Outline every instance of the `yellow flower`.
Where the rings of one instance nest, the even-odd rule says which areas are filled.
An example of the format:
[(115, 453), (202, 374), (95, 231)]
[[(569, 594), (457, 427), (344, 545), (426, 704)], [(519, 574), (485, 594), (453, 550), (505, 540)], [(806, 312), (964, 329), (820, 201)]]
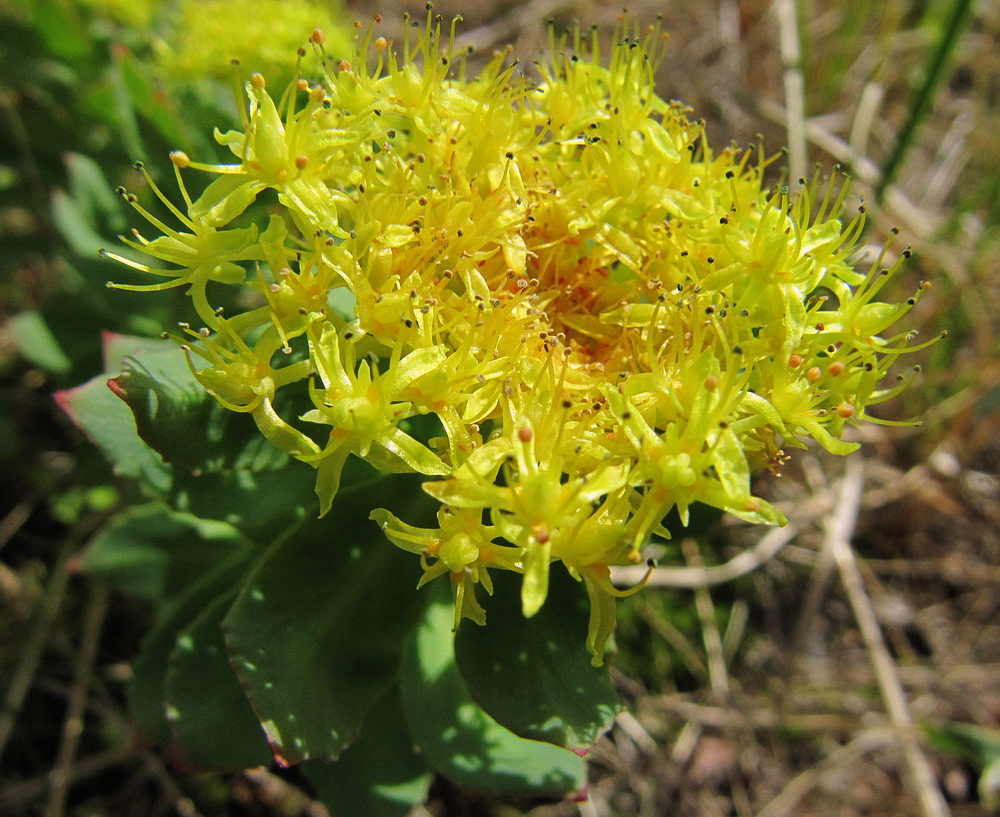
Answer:
[(342, 343), (338, 332), (328, 325), (318, 337), (311, 326), (308, 331), (312, 359), (323, 383), (323, 389), (311, 388), (310, 395), (316, 408), (303, 414), (301, 420), (332, 426), (327, 446), (308, 460), (315, 461), (318, 469), (317, 490), (321, 504), (321, 514), (328, 511), (339, 488), (341, 474), (346, 457), (352, 453), (364, 458), (383, 471), (392, 472), (414, 471), (430, 475), (446, 475), (451, 470), (434, 453), (398, 427), (401, 421), (412, 415), (412, 404), (396, 399), (410, 384), (438, 366), (443, 359), (442, 349), (435, 347), (412, 351), (402, 359), (392, 358), (387, 374), (380, 375), (377, 365), (365, 360), (357, 364), (354, 358), (354, 345), (349, 338)]
[[(325, 512), (337, 490), (344, 461), (352, 453), (383, 470), (426, 473), (425, 491), (441, 502), (437, 529), (414, 528), (385, 509), (372, 514), (392, 543), (421, 556), (425, 578), (451, 575), (457, 619), (486, 620), (474, 587), (490, 589), (489, 568), (523, 573), (522, 608), (532, 616), (546, 600), (549, 572), (556, 561), (586, 586), (592, 608), (587, 647), (599, 665), (616, 617), (609, 565), (637, 562), (668, 512), (703, 502), (756, 523), (782, 524), (781, 514), (750, 491), (753, 470), (782, 462), (783, 448), (810, 437), (838, 454), (854, 447), (840, 439), (845, 423), (859, 423), (869, 405), (895, 393), (877, 388), (890, 363), (910, 348), (907, 334), (885, 335), (910, 306), (881, 304), (875, 298), (898, 262), (855, 271), (854, 252), (865, 214), (840, 222), (845, 189), (813, 179), (797, 194), (762, 189), (765, 158), (732, 148), (713, 154), (703, 126), (656, 94), (652, 81), (664, 42), (657, 27), (641, 30), (624, 15), (606, 64), (595, 36), (552, 41), (537, 84), (524, 79), (501, 51), (472, 79), (453, 38), (430, 11), (422, 30), (407, 24), (401, 45), (363, 30), (351, 60), (331, 60), (319, 31), (311, 38), (327, 75), (320, 85), (296, 78), (275, 103), (262, 76), (250, 78), (240, 129), (216, 137), (236, 155), (237, 164), (203, 165), (175, 155), (176, 167), (218, 174), (200, 198), (175, 214), (193, 232), (175, 233), (157, 221), (169, 241), (135, 245), (180, 267), (154, 289), (187, 284), (211, 336), (202, 380), (234, 410), (251, 410), (267, 439), (318, 468), (317, 490)], [(244, 284), (258, 299), (248, 311), (222, 319), (210, 303), (208, 286), (243, 281), (233, 266), (260, 264)], [(274, 394), (286, 388), (311, 399), (314, 408), (293, 422), (274, 413)], [(436, 416), (442, 436), (420, 441), (405, 430), (409, 417)], [(322, 448), (300, 429), (299, 422), (328, 425), (329, 441)], [(271, 355), (296, 348), (303, 362), (272, 370)]]
[(441, 575), (449, 574), (456, 605), (454, 626), (456, 630), (463, 618), (468, 618), (483, 626), (486, 621), (486, 613), (475, 598), (475, 586), (480, 583), (491, 596), (494, 588), (487, 569), (494, 567), (521, 572), (523, 568), (523, 549), (496, 543), (499, 533), (493, 526), (482, 525), (482, 515), (479, 511), (443, 505), (438, 513), (439, 529), (418, 528), (401, 521), (386, 509), (377, 509), (370, 514), (391, 541), (402, 549), (420, 555), (424, 573), (417, 587)]
[(102, 249), (101, 254), (140, 271), (168, 279), (158, 284), (142, 285), (108, 284), (109, 288), (137, 291), (158, 291), (187, 285), (200, 318), (209, 326), (214, 325), (216, 312), (208, 303), (206, 289), (210, 281), (229, 285), (243, 283), (247, 271), (237, 262), (263, 259), (258, 241), (257, 227), (221, 229), (244, 211), (250, 200), (230, 195), (218, 197), (213, 184), (196, 200), (192, 201), (181, 179), (179, 168), (188, 164), (187, 157), (182, 154), (172, 154), (179, 186), (187, 209), (187, 214), (181, 212), (156, 186), (141, 163), (135, 163), (157, 196), (190, 233), (172, 228), (142, 207), (135, 196), (119, 187), (118, 193), (147, 220), (164, 234), (150, 242), (134, 229), (134, 241), (121, 236), (123, 243), (138, 251), (161, 261), (177, 265), (176, 269), (152, 267), (120, 256)]

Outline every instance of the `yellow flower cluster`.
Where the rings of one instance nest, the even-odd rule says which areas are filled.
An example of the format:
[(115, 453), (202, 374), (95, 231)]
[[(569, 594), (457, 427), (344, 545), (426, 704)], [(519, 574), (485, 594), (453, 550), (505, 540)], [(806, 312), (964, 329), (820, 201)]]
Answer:
[[(883, 268), (886, 252), (865, 272), (850, 265), (864, 216), (841, 225), (844, 190), (813, 182), (796, 195), (761, 190), (764, 161), (751, 162), (752, 150), (710, 151), (703, 125), (655, 94), (652, 79), (665, 41), (656, 27), (641, 31), (624, 17), (606, 62), (595, 34), (553, 41), (537, 82), (529, 82), (500, 52), (473, 78), (450, 33), (430, 11), (424, 27), (409, 26), (401, 45), (377, 36), (373, 25), (361, 34), (352, 60), (333, 64), (317, 30), (311, 40), (329, 72), (322, 85), (298, 80), (275, 101), (259, 73), (249, 79), (241, 129), (215, 135), (236, 156), (233, 165), (198, 164), (179, 152), (172, 156), (184, 200), (183, 211), (161, 197), (181, 226), (171, 227), (130, 199), (163, 235), (126, 243), (167, 266), (128, 263), (165, 280), (133, 290), (187, 286), (204, 327), (185, 340), (201, 359), (195, 375), (223, 406), (252, 415), (270, 442), (315, 467), (321, 508), (328, 511), (351, 453), (386, 471), (426, 474), (425, 491), (441, 502), (437, 529), (416, 528), (383, 509), (372, 515), (393, 543), (420, 556), (426, 580), (448, 574), (456, 600), (456, 619), (486, 620), (475, 586), (491, 592), (490, 568), (521, 572), (523, 613), (533, 615), (546, 599), (550, 565), (558, 561), (587, 587), (592, 609), (587, 647), (598, 665), (616, 619), (609, 565), (641, 562), (639, 552), (675, 507), (686, 524), (689, 506), (701, 502), (756, 523), (781, 524), (781, 513), (751, 493), (751, 472), (781, 464), (784, 446), (809, 436), (836, 454), (855, 448), (839, 439), (845, 424), (864, 419), (866, 407), (893, 394), (877, 385), (910, 337), (886, 332), (913, 304), (889, 305), (874, 299), (899, 263)], [(252, 289), (257, 306), (230, 316), (215, 306), (222, 286)], [(274, 398), (284, 389), (297, 390), (313, 407), (299, 417), (280, 416)], [(180, 178), (189, 167), (218, 177), (193, 201)], [(248, 224), (247, 208), (264, 201), (267, 223)], [(423, 415), (438, 431), (420, 435), (411, 419)]]

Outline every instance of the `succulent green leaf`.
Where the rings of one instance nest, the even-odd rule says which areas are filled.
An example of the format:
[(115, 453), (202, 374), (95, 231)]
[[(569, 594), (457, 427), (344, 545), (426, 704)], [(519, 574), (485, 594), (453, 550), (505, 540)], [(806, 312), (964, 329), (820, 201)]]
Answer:
[(227, 522), (258, 541), (270, 541), (291, 523), (300, 521), (315, 511), (316, 497), (313, 489), (314, 473), (310, 466), (292, 461), (287, 467), (275, 470), (234, 469), (211, 473), (195, 474), (182, 469), (176, 471), (168, 502), (177, 510), (193, 514), (199, 517)]
[(85, 24), (79, 13), (78, 7), (51, 0), (41, 0), (31, 5), (33, 27), (42, 38), (48, 51), (57, 58), (72, 61), (85, 60), (93, 54), (93, 43), (87, 32)]
[(157, 623), (144, 639), (138, 656), (133, 664), (134, 678), (130, 689), (129, 704), (141, 736), (149, 743), (167, 745), (171, 738), (166, 713), (166, 680), (171, 656), (176, 646), (178, 633), (193, 623), (207, 607), (239, 585), (250, 564), (250, 554), (243, 552), (231, 555), (189, 585), (163, 608)]
[(94, 225), (105, 219), (115, 231), (122, 232), (128, 224), (121, 209), (121, 200), (114, 190), (114, 186), (107, 179), (100, 165), (93, 159), (81, 153), (69, 152), (64, 158), (68, 174), (69, 193)]
[(988, 813), (994, 814), (1000, 811), (1000, 730), (959, 722), (946, 722), (933, 726), (927, 725), (923, 728), (932, 743), (940, 749), (970, 762), (982, 771), (977, 786), (981, 803)]
[(233, 467), (245, 467), (255, 470), (278, 467), (287, 463), (287, 455), (275, 450), (260, 438), (253, 419), (246, 415), (227, 411), (212, 398), (194, 376), (181, 350), (171, 343), (165, 341), (162, 350), (141, 352), (124, 360), (122, 374), (108, 382), (112, 389), (132, 410), (139, 436), (167, 461), (179, 464), (198, 472), (214, 472)]
[(135, 420), (127, 405), (117, 398), (108, 387), (106, 375), (101, 375), (77, 387), (57, 392), (54, 396), (56, 401), (76, 425), (83, 431), (108, 459), (117, 474), (138, 479), (158, 493), (168, 490), (171, 483), (172, 467), (163, 461), (162, 457), (142, 440), (137, 432)]
[(487, 625), (483, 627), (463, 626), (455, 636), (456, 661), (473, 699), (499, 723), (521, 737), (555, 744), (583, 754), (611, 725), (621, 706), (606, 669), (594, 668), (583, 644), (588, 631), (587, 597), (582, 584), (574, 581), (564, 569), (552, 570), (547, 601), (530, 620), (522, 616), (517, 576), (499, 571), (493, 579), (495, 593), (486, 603)]
[(335, 762), (307, 761), (300, 767), (315, 787), (319, 798), (336, 815), (360, 814), (366, 817), (406, 817), (416, 806), (425, 801), (432, 776), (425, 762), (414, 751), (408, 731), (404, 728), (404, 717), (399, 687), (393, 687), (372, 708), (365, 720), (362, 737)]
[(417, 750), (433, 768), (460, 786), (491, 793), (513, 795), (576, 796), (585, 788), (585, 764), (582, 758), (567, 750), (549, 744), (521, 738), (499, 724), (473, 700), (455, 662), (453, 624), (455, 611), (446, 590), (430, 603), (404, 658), (401, 681), (406, 719)]
[(132, 357), (141, 359), (144, 355), (161, 353), (175, 347), (172, 343), (165, 341), (161, 338), (150, 338), (112, 332), (105, 332), (102, 336), (102, 356), (105, 373), (116, 374), (121, 372), (126, 358)]
[(70, 370), (71, 362), (62, 349), (40, 313), (33, 310), (22, 312), (9, 320), (6, 330), (11, 332), (18, 350), (25, 359), (46, 371), (57, 374), (64, 374)]
[(131, 106), (142, 119), (153, 125), (167, 143), (176, 146), (188, 146), (191, 142), (187, 128), (170, 98), (153, 80), (150, 72), (142, 60), (126, 49), (118, 49), (116, 62), (122, 89), (129, 98)]
[(365, 506), (350, 496), (334, 506), (338, 526), (316, 521), (270, 550), (244, 588), (223, 624), (232, 660), (279, 763), (289, 764), (310, 758), (332, 760), (358, 738), (367, 711), (396, 679), (403, 643), (419, 615), (420, 596), (413, 591), (420, 574), (411, 557), (384, 540), (375, 524), (357, 519), (350, 505)]
[(118, 129), (123, 148), (132, 158), (147, 159), (144, 141), (140, 131), (137, 108), (130, 92), (127, 64), (133, 59), (126, 47), (112, 50), (112, 61), (109, 73), (110, 84), (113, 91), (113, 104), (100, 113)]
[(221, 561), (235, 553), (248, 552), (251, 548), (233, 527), (223, 522), (207, 520), (172, 511), (160, 503), (130, 508), (115, 518), (96, 535), (84, 555), (81, 564), (83, 570), (93, 575), (101, 576), (119, 590), (157, 600), (169, 599), (176, 596)]
[(968, 760), (980, 767), (985, 767), (991, 763), (1000, 762), (1000, 730), (959, 722), (944, 722), (936, 725), (925, 725), (924, 730), (931, 742), (940, 749), (958, 757)]
[(227, 659), (221, 623), (235, 597), (235, 591), (216, 598), (185, 628), (177, 632), (175, 644), (170, 656), (165, 686), (167, 719), (172, 740), (170, 757), (178, 769), (196, 771), (234, 771), (270, 763), (271, 756), (264, 733)]
[(52, 218), (59, 232), (74, 253), (82, 257), (93, 257), (106, 242), (97, 231), (91, 215), (85, 211), (78, 200), (59, 188), (52, 192)]

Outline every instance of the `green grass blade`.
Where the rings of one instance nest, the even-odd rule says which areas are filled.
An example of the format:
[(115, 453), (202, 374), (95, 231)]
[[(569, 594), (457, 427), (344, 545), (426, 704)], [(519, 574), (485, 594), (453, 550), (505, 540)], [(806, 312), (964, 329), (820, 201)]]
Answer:
[(884, 166), (882, 177), (876, 190), (876, 201), (881, 202), (886, 188), (891, 184), (913, 142), (917, 130), (928, 112), (960, 34), (967, 23), (972, 6), (972, 0), (955, 0), (943, 27), (940, 38), (931, 56), (923, 82), (911, 101), (908, 116), (900, 132), (893, 150)]

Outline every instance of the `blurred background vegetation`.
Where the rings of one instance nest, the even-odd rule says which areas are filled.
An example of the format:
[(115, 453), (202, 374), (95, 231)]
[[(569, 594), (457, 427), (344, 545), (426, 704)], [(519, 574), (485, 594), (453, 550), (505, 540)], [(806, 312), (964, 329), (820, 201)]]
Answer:
[[(622, 815), (976, 815), (1000, 813), (1000, 259), (1000, 4), (992, 0), (742, 0), (632, 0), (629, 8), (640, 21), (662, 15), (672, 40), (658, 80), (661, 96), (682, 100), (708, 122), (713, 146), (763, 144), (766, 155), (789, 149), (770, 169), (775, 184), (838, 165), (853, 178), (852, 203), (863, 198), (870, 214), (865, 253), (877, 252), (896, 228), (895, 253), (911, 245), (915, 255), (885, 298), (904, 299), (921, 279), (934, 284), (909, 321), (926, 338), (948, 329), (948, 338), (925, 351), (910, 389), (882, 409), (885, 420), (924, 419), (920, 426), (862, 428), (857, 435), (867, 443), (850, 468), (814, 449), (796, 453), (782, 478), (763, 477), (761, 488), (791, 519), (781, 542), (739, 524), (706, 521), (681, 549), (689, 570), (668, 572), (622, 608), (615, 678), (631, 709), (592, 753), (590, 798), (584, 803), (496, 802), (436, 781), (423, 814), (555, 817)], [(0, 815), (319, 815), (325, 812), (292, 770), (259, 769), (228, 777), (184, 774), (156, 749), (135, 744), (124, 704), (132, 660), (152, 611), (74, 569), (89, 540), (114, 511), (141, 497), (108, 467), (52, 400), (52, 393), (100, 374), (102, 332), (155, 336), (181, 314), (181, 300), (107, 291), (103, 283), (121, 272), (96, 254), (134, 224), (114, 189), (142, 190), (137, 159), (170, 189), (170, 149), (209, 161), (222, 156), (210, 133), (236, 121), (231, 57), (280, 86), (294, 71), (294, 53), (317, 24), (326, 30), (328, 51), (349, 56), (354, 21), (381, 12), (385, 36), (399, 36), (403, 9), (423, 15), (423, 3), (332, 3), (319, 0), (0, 0), (0, 571)], [(510, 43), (525, 67), (547, 46), (546, 21), (611, 30), (621, 7), (592, 0), (438, 1), (436, 11), (465, 16), (460, 38), (483, 54)], [(777, 558), (728, 584), (729, 559), (783, 545)]]

